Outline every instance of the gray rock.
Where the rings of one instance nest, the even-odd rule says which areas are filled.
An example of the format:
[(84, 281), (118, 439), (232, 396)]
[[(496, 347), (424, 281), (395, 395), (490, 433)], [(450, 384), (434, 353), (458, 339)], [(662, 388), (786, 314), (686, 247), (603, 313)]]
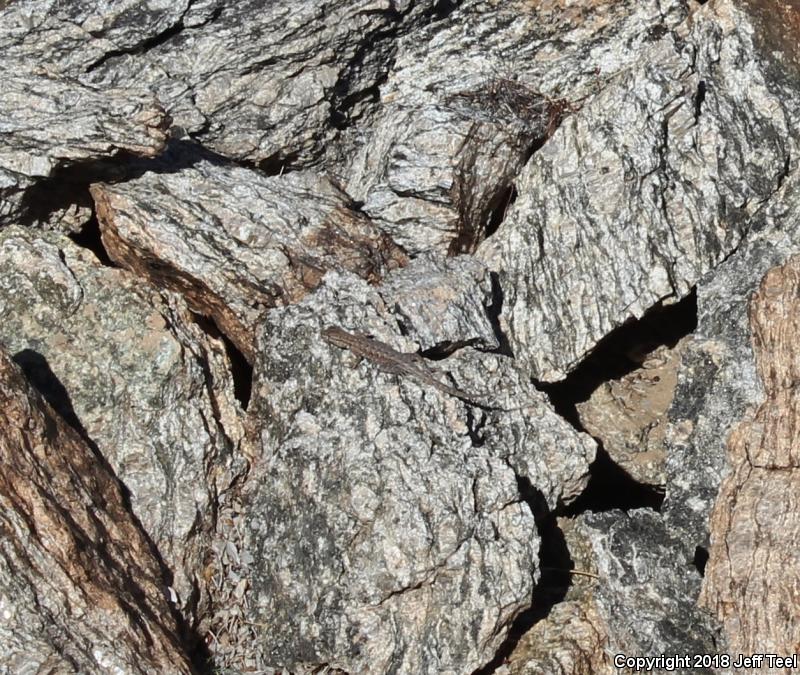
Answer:
[(419, 23), (435, 18), (435, 1), (400, 3), (387, 0), (349, 0), (345, 2), (298, 3), (285, 0), (266, 4), (250, 0), (214, 8), (213, 3), (204, 3), (199, 20), (192, 13), (181, 29), (145, 49), (130, 54), (110, 55), (83, 79), (105, 86), (125, 86), (131, 82), (145, 85), (155, 92), (174, 118), (175, 124), (220, 154), (257, 163), (265, 161), (271, 166), (304, 166), (322, 159), (326, 147), (338, 134), (338, 128), (360, 117), (372, 104), (372, 93), (391, 63), (396, 37)]
[[(627, 512), (613, 511), (582, 516), (577, 525), (594, 549), (596, 571), (600, 581), (593, 588), (599, 614), (608, 632), (608, 650), (613, 655), (644, 656), (727, 653), (717, 624), (711, 614), (697, 607), (696, 601), (700, 588), (701, 578), (698, 572), (674, 553), (681, 546), (666, 526), (661, 516), (648, 509)], [(694, 669), (694, 661), (674, 672), (713, 672), (710, 668)]]
[(438, 255), (426, 255), (415, 259), (407, 266), (388, 275), (378, 290), (392, 312), (403, 334), (410, 336), (424, 350), (443, 345), (470, 343), (485, 349), (494, 350), (500, 347), (491, 316), (496, 302), (494, 286), (488, 269), (473, 257), (464, 255), (448, 258)]
[(11, 64), (0, 64), (4, 84), (0, 91), (0, 108), (3, 112), (2, 131), (0, 135), (0, 225), (14, 222), (26, 212), (25, 191), (40, 181), (70, 166), (112, 156), (124, 152), (151, 157), (163, 149), (166, 139), (167, 116), (152, 95), (140, 90), (106, 88), (102, 91), (67, 78), (51, 74), (44, 67), (34, 72), (23, 70)]
[(772, 53), (756, 42), (756, 20), (742, 6), (727, 0), (701, 6), (686, 23), (643, 48), (634, 67), (623, 72), (567, 119), (523, 171), (518, 185), (519, 196), (499, 230), (482, 248), (479, 255), (496, 271), (506, 295), (502, 320), (516, 355), (528, 363), (533, 377), (549, 381), (560, 379), (610, 330), (668, 297), (683, 298), (694, 284), (735, 250), (747, 229), (748, 219), (778, 189), (797, 146), (791, 130), (800, 119), (793, 81), (775, 76)]
[[(613, 74), (631, 66), (641, 45), (652, 30), (668, 28), (686, 13), (682, 2), (640, 3), (635, 7), (593, 5), (575, 13), (541, 7), (532, 13), (527, 2), (491, 3), (472, 1), (460, 3), (445, 25), (432, 24), (401, 40), (394, 66), (381, 91), (382, 108), (346, 172), (348, 191), (364, 204), (364, 211), (412, 253), (427, 250), (471, 251), (510, 207), (513, 183), (535, 148), (554, 132), (562, 118)], [(586, 53), (594, 56), (589, 69), (586, 65)]]
[(325, 664), (354, 672), (467, 672), (489, 661), (515, 615), (527, 606), (536, 576), (537, 532), (529, 507), (521, 501), (515, 471), (553, 505), (578, 493), (585, 483), (595, 448), (551, 411), (541, 394), (516, 373), (511, 358), (464, 349), (446, 360), (446, 366), (460, 389), (488, 391), (493, 404), (510, 412), (481, 410), (415, 381), (381, 373), (376, 364), (366, 360), (353, 370), (346, 365), (352, 355), (321, 340), (320, 329), (337, 324), (391, 343), (401, 351), (413, 351), (396, 336), (396, 323), (379, 291), (353, 276), (327, 275), (325, 285), (300, 303), (269, 312), (258, 335), (254, 390), (248, 414), (256, 458), (244, 492), (235, 576), (245, 579), (245, 597), (223, 607), (210, 629), (241, 653), (250, 655), (257, 667), (282, 666), (295, 669)]
[[(618, 671), (612, 665), (608, 645), (608, 628), (605, 624), (595, 594), (595, 588), (604, 582), (596, 573), (595, 556), (590, 540), (583, 535), (578, 519), (560, 518), (556, 521), (558, 545), (569, 551), (569, 562), (563, 560), (558, 568), (548, 567), (549, 576), (543, 578), (536, 592), (539, 598), (551, 594), (563, 595), (521, 638), (499, 668), (495, 672), (499, 675), (582, 675), (589, 673), (600, 675), (615, 675)], [(545, 541), (542, 548), (553, 547), (556, 541)], [(568, 587), (561, 589), (561, 583)]]
[(98, 448), (130, 493), (132, 508), (175, 576), (174, 585), (183, 606), (192, 611), (202, 562), (209, 540), (217, 498), (243, 469), (238, 447), (242, 435), (240, 406), (234, 398), (230, 372), (223, 344), (203, 334), (180, 298), (158, 290), (126, 272), (101, 266), (88, 251), (79, 248), (65, 237), (9, 227), (0, 232), (0, 259), (4, 273), (0, 281), (0, 310), (5, 318), (0, 327), (0, 344), (9, 351), (56, 410)]
[(669, 411), (670, 427), (668, 431), (667, 494), (663, 511), (673, 531), (679, 532), (688, 558), (694, 555), (695, 547), (708, 547), (708, 518), (722, 479), (729, 470), (726, 445), (727, 438), (736, 423), (744, 417), (746, 412), (765, 401), (764, 390), (757, 373), (751, 341), (748, 313), (749, 300), (768, 270), (787, 261), (800, 247), (800, 178), (795, 170), (774, 198), (753, 218), (749, 238), (727, 261), (698, 285), (698, 328), (684, 352), (674, 401)]
[(648, 42), (655, 31), (665, 31), (687, 14), (683, 1), (622, 3), (612, 7), (587, 3), (574, 13), (542, 5), (531, 11), (530, 3), (518, 0), (504, 3), (471, 0), (459, 3), (446, 22), (430, 24), (399, 40), (398, 53), (386, 83), (381, 85), (381, 109), (374, 123), (354, 141), (358, 150), (342, 173), (349, 192), (364, 205), (364, 211), (412, 253), (428, 250), (473, 251), (490, 227), (501, 220), (510, 206), (516, 176), (538, 145), (553, 133), (563, 117), (610, 78), (633, 65), (642, 46)]
[(209, 4), (182, 0), (172, 3), (123, 1), (114, 3), (61, 2), (57, 0), (13, 0), (0, 5), (0, 50), (6, 63), (45, 65), (49, 71), (76, 78), (101, 63), (111, 55), (142, 50), (153, 39), (176, 28), (183, 22), (193, 22), (203, 11), (195, 6)]
[[(92, 237), (87, 184), (93, 182), (105, 245), (126, 271), (105, 267), (64, 237), (12, 228), (0, 232), (0, 340), (56, 410), (130, 489), (132, 510), (173, 572), (184, 615), (207, 639), (217, 667), (253, 672), (286, 665), (301, 674), (323, 665), (364, 672), (467, 672), (488, 662), (530, 600), (546, 563), (538, 558), (542, 540), (522, 493), (551, 511), (571, 502), (585, 489), (595, 444), (559, 419), (533, 381), (562, 379), (615, 327), (697, 287), (700, 327), (684, 351), (666, 436), (666, 499), (662, 512), (583, 514), (568, 546), (582, 577), (524, 640), (526, 655), (508, 664), (513, 673), (603, 672), (613, 650), (639, 654), (723, 652), (714, 620), (696, 605), (700, 578), (691, 560), (708, 542), (708, 515), (719, 500), (705, 602), (724, 624), (732, 647), (757, 648), (736, 626), (739, 616), (788, 645), (796, 621), (779, 606), (795, 581), (791, 549), (751, 571), (743, 562), (781, 544), (777, 523), (793, 514), (772, 492), (793, 494), (793, 475), (769, 485), (740, 479), (751, 467), (727, 456), (726, 436), (765, 396), (750, 344), (747, 304), (765, 272), (798, 252), (798, 49), (793, 5), (757, 0), (532, 3), (528, 0), (287, 2), (66, 3), (49, 0), (0, 0), (0, 110), (0, 225), (26, 223)], [(176, 648), (171, 622), (153, 630), (153, 653), (138, 660), (141, 633), (116, 611), (129, 589), (98, 560), (98, 578), (109, 581), (100, 597), (83, 558), (77, 567), (18, 535), (0, 541), (0, 563), (20, 574), (0, 573), (0, 600), (15, 607), (11, 629), (0, 634), (25, 659), (12, 665), (59, 668), (66, 653), (88, 672), (100, 669), (70, 607), (86, 613), (88, 630), (100, 632), (97, 607), (105, 608), (121, 669), (159, 671)], [(663, 482), (662, 456), (633, 471), (640, 455), (661, 451), (666, 392), (646, 420), (640, 413), (653, 397), (630, 394), (652, 368), (601, 389), (638, 410), (584, 422), (639, 481)], [(363, 360), (319, 339), (330, 324), (373, 336), (406, 353), (421, 350), (438, 377), (487, 403), (477, 406)], [(213, 318), (255, 365), (255, 384), (245, 440), (224, 345), (202, 331), (190, 309)], [(168, 121), (176, 141), (188, 135), (211, 149), (187, 163), (171, 152), (143, 165), (127, 156), (162, 154)], [(149, 620), (165, 611), (151, 559), (142, 563), (146, 598), (132, 607)], [(43, 483), (42, 493), (71, 505), (91, 503), (97, 491), (57, 491)], [(746, 547), (760, 502), (770, 549)], [(60, 584), (41, 602), (40, 586), (74, 568), (83, 585)], [(61, 454), (39, 456), (43, 476), (59, 476)], [(747, 446), (762, 457), (789, 433)], [(55, 413), (40, 411), (47, 436), (60, 424)], [(131, 533), (131, 549), (138, 551), (141, 533), (114, 509)], [(71, 604), (73, 589), (83, 590), (94, 605)], [(767, 422), (794, 423), (779, 405)], [(18, 509), (0, 515), (24, 533)], [(75, 532), (59, 522), (47, 534), (64, 537)], [(114, 560), (127, 565), (122, 545), (113, 544)], [(44, 509), (42, 519), (53, 524), (64, 514)], [(26, 569), (22, 541), (38, 567)], [(732, 534), (729, 559), (718, 544)], [(791, 568), (778, 583), (775, 563)], [(12, 419), (0, 440), (18, 433)], [(751, 476), (774, 479), (759, 465)]]
[(111, 259), (161, 287), (178, 291), (185, 297), (194, 311), (210, 316), (252, 363), (254, 332), (265, 309), (299, 300), (317, 285), (328, 269), (349, 270), (377, 283), (386, 271), (408, 262), (404, 252), (364, 217), (350, 208), (350, 200), (326, 178), (310, 173), (296, 173), (270, 178), (249, 169), (198, 160), (179, 171), (170, 171), (167, 157), (138, 178), (122, 183), (92, 185), (91, 192), (96, 204), (103, 242)]
[(180, 631), (167, 600), (163, 571), (144, 532), (127, 507), (126, 498), (112, 471), (27, 382), (22, 372), (5, 351), (0, 348), (0, 530), (0, 645), (2, 649), (1, 673), (102, 673), (139, 674), (158, 672), (187, 674), (193, 672), (180, 639)]

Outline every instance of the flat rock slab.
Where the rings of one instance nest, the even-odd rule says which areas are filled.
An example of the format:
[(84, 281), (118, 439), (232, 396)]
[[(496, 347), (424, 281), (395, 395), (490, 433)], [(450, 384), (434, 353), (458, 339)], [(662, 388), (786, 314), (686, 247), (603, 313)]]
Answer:
[[(384, 373), (366, 358), (355, 368), (348, 367), (353, 355), (321, 339), (320, 331), (334, 324), (390, 343), (401, 352), (414, 351), (409, 340), (402, 341), (381, 291), (350, 275), (328, 274), (325, 285), (298, 304), (268, 312), (258, 334), (253, 397), (248, 413), (254, 453), (253, 469), (243, 489), (235, 576), (243, 579), (248, 591), (235, 603), (221, 607), (215, 634), (222, 634), (254, 667), (283, 666), (293, 669), (326, 664), (353, 672), (467, 672), (489, 662), (515, 615), (527, 607), (537, 572), (538, 537), (532, 513), (520, 496), (517, 475), (534, 486), (552, 506), (583, 489), (594, 452), (592, 440), (577, 433), (550, 410), (544, 396), (514, 372), (511, 358), (466, 349), (435, 365), (448, 368), (458, 387), (486, 394), (501, 410), (484, 411), (411, 378)], [(452, 382), (440, 369), (435, 376)]]
[(364, 217), (352, 209), (350, 199), (327, 179), (311, 173), (297, 173), (269, 178), (256, 171), (201, 160), (177, 172), (146, 171), (141, 177), (120, 184), (96, 184), (92, 186), (103, 242), (111, 258), (157, 285), (181, 292), (195, 312), (210, 316), (252, 363), (254, 356), (254, 332), (265, 310), (298, 300), (317, 286), (328, 269), (349, 270), (375, 283), (389, 270), (407, 263), (405, 252)]
[(175, 576), (174, 584), (182, 603), (195, 603), (196, 579), (212, 523), (217, 494), (226, 488), (241, 469), (237, 464), (241, 421), (223, 345), (200, 331), (184, 303), (175, 296), (160, 292), (127, 272), (101, 266), (88, 251), (77, 247), (66, 237), (12, 227), (0, 231), (0, 310), (5, 318), (0, 327), (0, 345), (10, 352), (48, 402), (104, 456), (130, 494), (132, 508)]
[(179, 638), (180, 632), (165, 592), (165, 572), (152, 551), (151, 543), (128, 508), (127, 499), (113, 472), (27, 381), (20, 367), (0, 348), (0, 530), (0, 640), (4, 673), (77, 672), (98, 675), (111, 672), (128, 675), (164, 672), (187, 675), (193, 671)]

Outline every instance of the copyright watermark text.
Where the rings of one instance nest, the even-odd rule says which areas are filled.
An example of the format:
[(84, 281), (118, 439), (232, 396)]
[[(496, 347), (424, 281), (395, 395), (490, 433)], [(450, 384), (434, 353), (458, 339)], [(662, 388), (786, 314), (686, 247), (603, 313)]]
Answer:
[(615, 668), (636, 672), (663, 671), (670, 672), (678, 670), (717, 668), (750, 668), (755, 669), (764, 666), (771, 668), (798, 668), (798, 655), (784, 656), (773, 654), (732, 655), (724, 654), (686, 654), (662, 655), (650, 657), (634, 656), (628, 656), (624, 654), (615, 654), (613, 661)]

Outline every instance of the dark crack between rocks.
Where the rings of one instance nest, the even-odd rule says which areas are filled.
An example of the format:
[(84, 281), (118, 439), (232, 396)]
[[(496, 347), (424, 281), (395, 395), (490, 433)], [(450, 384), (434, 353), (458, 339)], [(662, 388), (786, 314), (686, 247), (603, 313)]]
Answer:
[(514, 620), (505, 639), (489, 663), (473, 672), (472, 675), (490, 675), (504, 664), (521, 639), (530, 629), (549, 615), (554, 606), (563, 601), (572, 582), (570, 573), (574, 568), (574, 563), (570, 555), (563, 532), (558, 525), (555, 512), (549, 509), (543, 494), (525, 477), (515, 472), (519, 493), (532, 512), (541, 541), (539, 555), (539, 563), (540, 577), (532, 593), (529, 608), (520, 613)]

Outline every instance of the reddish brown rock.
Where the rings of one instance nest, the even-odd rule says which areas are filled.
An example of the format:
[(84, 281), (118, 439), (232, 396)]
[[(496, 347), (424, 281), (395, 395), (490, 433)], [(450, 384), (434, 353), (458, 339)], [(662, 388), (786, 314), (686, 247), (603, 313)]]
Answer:
[(751, 301), (750, 318), (757, 364), (766, 394), (765, 402), (731, 434), (728, 444), (731, 472), (722, 483), (710, 523), (712, 542), (701, 601), (715, 613), (722, 623), (733, 654), (771, 653), (781, 655), (796, 654), (800, 648), (800, 604), (797, 597), (800, 584), (800, 550), (796, 543), (800, 537), (800, 443), (797, 436), (800, 423), (800, 393), (796, 387), (800, 377), (800, 257), (793, 257), (785, 265), (769, 270)]
[(68, 426), (28, 384), (21, 371), (4, 351), (0, 351), (0, 560), (0, 640), (4, 672), (163, 673), (188, 673), (192, 671), (178, 636), (178, 628), (166, 598), (162, 567), (154, 556), (152, 546), (129, 511), (115, 475), (72, 428)]
[(672, 402), (677, 381), (680, 347), (670, 348), (662, 346), (644, 358), (641, 367), (622, 377), (604, 382), (593, 392), (589, 400), (577, 405), (581, 423), (589, 434), (601, 440), (610, 457), (637, 482), (657, 486), (665, 484), (665, 470), (666, 450), (664, 441), (667, 424), (667, 412)]

